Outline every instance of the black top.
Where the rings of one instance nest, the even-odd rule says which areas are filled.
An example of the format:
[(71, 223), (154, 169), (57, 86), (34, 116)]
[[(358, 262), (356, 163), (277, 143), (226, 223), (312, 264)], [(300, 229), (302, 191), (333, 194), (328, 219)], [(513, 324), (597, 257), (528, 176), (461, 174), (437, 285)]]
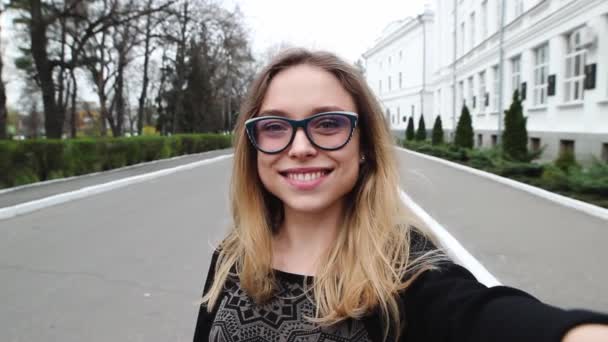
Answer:
[[(452, 262), (448, 261), (441, 264), (439, 270), (425, 271), (400, 297), (406, 322), (401, 340), (410, 342), (457, 341), (528, 341), (532, 342), (559, 341), (570, 328), (582, 323), (608, 323), (608, 315), (585, 310), (564, 310), (541, 302), (529, 294), (517, 289), (505, 286), (487, 287), (479, 282), (467, 269)], [(208, 313), (204, 304), (200, 308), (194, 335), (194, 342), (211, 341), (241, 342), (246, 341), (382, 341), (384, 326), (378, 313), (374, 312), (359, 320), (350, 319), (329, 327), (321, 327), (303, 318), (314, 317), (314, 304), (303, 281), (313, 281), (310, 277), (274, 270), (279, 288), (272, 300), (262, 306), (256, 305), (239, 285), (238, 277), (229, 277), (224, 290), (212, 313)], [(204, 289), (204, 294), (209, 289), (215, 273), (215, 265), (218, 253), (214, 252)], [(421, 243), (412, 243), (412, 250), (433, 247), (432, 243)]]

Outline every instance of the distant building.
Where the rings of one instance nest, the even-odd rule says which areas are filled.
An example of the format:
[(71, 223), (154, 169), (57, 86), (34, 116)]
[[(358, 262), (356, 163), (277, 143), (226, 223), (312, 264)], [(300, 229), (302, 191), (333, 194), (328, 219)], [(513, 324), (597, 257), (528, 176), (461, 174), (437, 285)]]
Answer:
[[(530, 148), (535, 149), (547, 144), (543, 159), (554, 159), (563, 149), (573, 150), (579, 161), (586, 162), (593, 156), (608, 161), (608, 1), (594, 0), (505, 0), (502, 72), (501, 83), (501, 0), (435, 0), (435, 13), (426, 10), (421, 17), (429, 19), (425, 21), (410, 19), (395, 23), (393, 29), (383, 34), (374, 47), (365, 53), (368, 81), (388, 111), (403, 110), (403, 104), (410, 104), (414, 92), (418, 91), (424, 104), (424, 114), (427, 127), (431, 128), (436, 116), (441, 116), (447, 139), (451, 139), (463, 103), (468, 106), (472, 115), (476, 146), (483, 147), (492, 146), (498, 142), (499, 108), (505, 109), (509, 107), (514, 89), (519, 89), (523, 97), (524, 114), (528, 119), (527, 124)], [(417, 54), (418, 58), (426, 51), (427, 80), (421, 80), (423, 61), (399, 60), (399, 51)], [(402, 91), (386, 87), (401, 73), (401, 82), (411, 86)], [(398, 132), (406, 126), (391, 119), (391, 127)], [(416, 124), (421, 111), (414, 111)], [(504, 114), (500, 125), (504, 130)], [(423, 42), (427, 44), (426, 50), (422, 49)]]

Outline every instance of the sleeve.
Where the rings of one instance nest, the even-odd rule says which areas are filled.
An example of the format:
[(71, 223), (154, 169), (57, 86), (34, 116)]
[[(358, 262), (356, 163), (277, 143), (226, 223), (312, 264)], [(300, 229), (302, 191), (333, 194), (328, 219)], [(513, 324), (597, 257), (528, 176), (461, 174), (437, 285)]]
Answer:
[(402, 296), (407, 323), (405, 333), (406, 341), (507, 341), (540, 342), (544, 341), (559, 342), (570, 328), (583, 323), (599, 323), (608, 324), (608, 315), (585, 310), (566, 310), (545, 304), (526, 292), (508, 286), (498, 286), (489, 288), (482, 284), (465, 268), (452, 262), (444, 262), (438, 269), (424, 272)]
[[(211, 326), (214, 320), (215, 312), (207, 313), (207, 305), (201, 304), (199, 310), (199, 312), (195, 329), (193, 341), (198, 342), (208, 341)], [(213, 282), (215, 274), (215, 270), (217, 261), (219, 255), (219, 251), (215, 250), (213, 254), (211, 260), (202, 295), (206, 294), (210, 288)]]

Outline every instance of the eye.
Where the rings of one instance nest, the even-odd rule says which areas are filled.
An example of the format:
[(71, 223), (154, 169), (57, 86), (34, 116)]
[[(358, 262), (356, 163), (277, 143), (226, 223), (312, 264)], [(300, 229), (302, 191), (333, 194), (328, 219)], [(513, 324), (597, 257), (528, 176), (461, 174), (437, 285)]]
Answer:
[(317, 127), (320, 128), (337, 128), (340, 126), (339, 122), (336, 121), (338, 120), (330, 119), (323, 119), (323, 120), (317, 123)]

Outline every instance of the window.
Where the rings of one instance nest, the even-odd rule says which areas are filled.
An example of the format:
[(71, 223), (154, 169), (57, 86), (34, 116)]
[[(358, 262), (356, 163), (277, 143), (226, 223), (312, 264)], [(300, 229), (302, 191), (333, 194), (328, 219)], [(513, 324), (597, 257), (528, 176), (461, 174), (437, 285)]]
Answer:
[(465, 103), (466, 99), (464, 91), (464, 81), (460, 81), (459, 84), (459, 93), (461, 101), (461, 105), (462, 107)]
[(602, 146), (602, 155), (601, 157), (604, 162), (608, 162), (608, 143), (603, 143)]
[(472, 12), (470, 15), (470, 48), (472, 49), (475, 45), (476, 38), (475, 35), (475, 12)]
[(570, 153), (574, 154), (575, 148), (575, 142), (572, 140), (560, 140), (560, 155), (566, 153)]
[(496, 30), (497, 32), (500, 31), (501, 25), (502, 0), (496, 0), (494, 1), (495, 5), (495, 16)]
[(483, 143), (483, 136), (482, 134), (478, 134), (477, 137), (477, 145), (478, 147), (482, 147)]
[(391, 64), (391, 58), (389, 55), (388, 60), (388, 65), (390, 68)]
[(478, 99), (480, 111), (480, 113), (483, 113), (485, 109), (486, 105), (485, 99), (486, 97), (486, 75), (485, 71), (483, 71), (479, 73), (479, 88)]
[(465, 24), (463, 21), (461, 24), (461, 39), (460, 50), (460, 54), (462, 55), (464, 54), (465, 42)]
[(379, 93), (382, 93), (382, 80), (379, 80)]
[(542, 139), (533, 137), (531, 138), (530, 139), (531, 151), (534, 152), (536, 152), (540, 150), (541, 146), (541, 140)]
[(437, 94), (437, 112), (439, 116), (441, 112), (442, 102), (442, 94), (441, 89), (438, 89)]
[(395, 123), (399, 124), (397, 123), (399, 123), (399, 119), (401, 116), (401, 107), (397, 107), (397, 115), (395, 117)]
[(391, 76), (388, 76), (388, 91), (391, 91), (392, 89), (392, 87)]
[(492, 99), (492, 109), (494, 112), (498, 112), (499, 98), (500, 94), (499, 93), (499, 67), (500, 66), (496, 65), (492, 67), (493, 82)]
[(497, 136), (496, 134), (492, 134), (491, 137), (491, 141), (492, 147), (495, 147), (497, 144)]
[(488, 24), (487, 26), (488, 19), (487, 10), (488, 2), (489, 1), (485, 0), (482, 2), (481, 13), (481, 18), (482, 36), (482, 40), (486, 39), (486, 38), (488, 34)]
[(514, 5), (514, 19), (518, 17), (523, 14), (524, 10), (524, 4), (523, 0), (516, 0), (512, 2)]
[(402, 72), (399, 72), (398, 77), (399, 87), (401, 90), (402, 86)]
[(411, 116), (413, 117), (415, 113), (415, 105), (411, 105)]
[(387, 121), (389, 121), (393, 118), (391, 118), (390, 109), (387, 108), (386, 111), (386, 115)]
[(549, 56), (548, 44), (544, 44), (534, 50), (534, 57), (535, 61), (534, 68), (534, 93), (533, 98), (535, 106), (545, 105), (547, 102), (547, 83)]
[(512, 73), (511, 78), (511, 93), (512, 93), (516, 90), (517, 90), (521, 91), (520, 86), (521, 88), (521, 56), (516, 56), (511, 59), (511, 69)]
[(472, 75), (468, 80), (468, 94), (469, 98), (468, 103), (469, 108), (475, 108), (476, 106), (476, 104), (474, 100), (474, 80)]
[(400, 50), (399, 53), (399, 59), (402, 60), (402, 50)]
[(567, 36), (567, 48), (565, 60), (565, 64), (566, 68), (564, 84), (565, 98), (564, 97), (565, 102), (579, 101), (583, 99), (584, 76), (584, 68), (586, 60), (586, 50), (580, 46), (581, 40), (581, 31), (578, 30), (571, 33)]

